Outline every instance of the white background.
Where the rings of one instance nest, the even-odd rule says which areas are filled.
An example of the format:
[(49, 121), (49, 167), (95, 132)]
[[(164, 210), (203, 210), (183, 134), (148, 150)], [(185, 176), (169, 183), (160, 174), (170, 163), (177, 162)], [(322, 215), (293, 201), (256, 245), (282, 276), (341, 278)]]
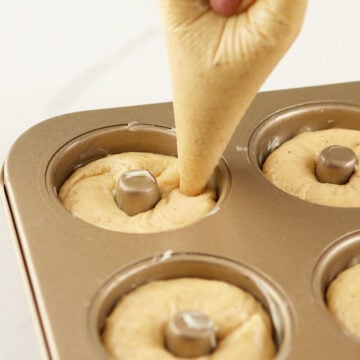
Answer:
[[(11, 145), (18, 136), (32, 125), (55, 115), (81, 110), (167, 101), (171, 100), (170, 82), (165, 47), (156, 0), (61, 0), (12, 0), (2, 4), (0, 16), (0, 164), (4, 161)], [(310, 0), (308, 11), (303, 31), (294, 45), (265, 83), (262, 90), (268, 90), (360, 80), (360, 24), (359, 20), (360, 4), (358, 0), (337, 1), (333, 0)], [(23, 285), (3, 209), (0, 209), (0, 360), (31, 360), (41, 358)]]

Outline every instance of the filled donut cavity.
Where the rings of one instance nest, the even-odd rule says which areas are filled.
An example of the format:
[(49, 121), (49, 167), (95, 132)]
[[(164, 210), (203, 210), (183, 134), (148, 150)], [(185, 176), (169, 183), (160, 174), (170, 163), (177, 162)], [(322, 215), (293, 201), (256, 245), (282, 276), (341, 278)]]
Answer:
[(267, 180), (278, 188), (289, 194), (306, 201), (321, 205), (340, 207), (360, 207), (360, 177), (358, 166), (358, 161), (360, 157), (360, 107), (356, 105), (328, 102), (298, 104), (281, 110), (269, 116), (254, 130), (249, 142), (249, 156), (253, 165)]
[[(153, 154), (163, 156), (177, 157), (176, 133), (174, 129), (161, 126), (136, 123), (123, 125), (106, 127), (93, 130), (71, 140), (58, 150), (51, 160), (48, 167), (46, 177), (47, 187), (51, 197), (63, 208), (63, 202), (61, 198), (61, 189), (65, 182), (78, 170), (98, 160), (114, 155), (128, 153), (142, 153)], [(209, 183), (215, 194), (211, 196), (215, 203), (215, 207), (208, 213), (216, 213), (228, 193), (230, 185), (230, 174), (225, 161), (221, 159)], [(112, 189), (113, 194), (113, 200), (116, 201), (116, 195)], [(92, 225), (96, 225), (90, 221), (86, 221)], [(114, 208), (114, 203), (110, 205)], [(142, 168), (139, 170), (148, 170)], [(73, 182), (76, 184), (77, 180)]]
[(329, 317), (333, 320), (332, 325), (340, 329), (343, 335), (348, 337), (349, 340), (360, 343), (360, 313), (358, 310), (360, 301), (360, 232), (357, 231), (346, 235), (336, 240), (332, 243), (323, 251), (318, 260), (315, 267), (313, 277), (313, 288), (314, 294), (320, 305), (327, 312)]
[[(169, 256), (157, 256), (151, 259), (146, 259), (119, 271), (116, 275), (111, 277), (97, 292), (94, 297), (89, 312), (89, 327), (92, 340), (99, 354), (105, 359), (108, 351), (108, 346), (104, 341), (104, 333), (108, 337), (107, 327), (115, 328), (119, 325), (126, 329), (126, 324), (114, 325), (114, 319), (112, 314), (118, 311), (117, 304), (129, 306), (130, 297), (138, 294), (155, 284), (155, 293), (160, 295), (151, 301), (153, 305), (140, 306), (137, 316), (149, 325), (149, 321), (144, 319), (151, 319), (150, 324), (155, 330), (149, 334), (155, 332), (159, 334), (155, 339), (160, 351), (168, 351), (164, 334), (169, 308), (172, 309), (173, 304), (168, 307), (167, 302), (180, 304), (177, 301), (190, 293), (194, 295), (194, 302), (192, 308), (183, 309), (179, 308), (177, 310), (201, 311), (199, 307), (208, 305), (196, 298), (201, 292), (198, 287), (191, 288), (193, 279), (198, 284), (204, 282), (224, 286), (232, 286), (232, 291), (236, 288), (252, 296), (270, 320), (270, 336), (278, 359), (286, 359), (291, 349), (294, 338), (295, 327), (292, 306), (284, 292), (275, 284), (265, 276), (246, 266), (221, 257), (203, 254), (187, 253), (174, 253)], [(167, 292), (166, 301), (162, 299), (158, 287), (171, 284), (170, 292), (178, 286), (188, 286), (182, 292), (187, 294), (178, 294), (173, 298)], [(156, 316), (147, 314), (147, 307), (152, 310), (157, 301), (164, 302)], [(224, 341), (221, 324), (218, 330), (217, 337), (220, 342)], [(204, 301), (210, 304), (214, 299), (210, 296)], [(226, 311), (218, 308), (217, 312)], [(216, 347), (212, 353), (216, 354)]]

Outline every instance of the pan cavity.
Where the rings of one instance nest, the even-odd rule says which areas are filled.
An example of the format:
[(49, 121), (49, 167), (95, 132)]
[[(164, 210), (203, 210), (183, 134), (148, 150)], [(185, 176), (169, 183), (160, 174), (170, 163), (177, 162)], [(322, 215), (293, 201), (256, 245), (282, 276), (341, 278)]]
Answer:
[[(267, 325), (267, 332), (278, 360), (288, 358), (295, 336), (295, 319), (292, 306), (284, 292), (269, 279), (255, 270), (244, 265), (225, 258), (205, 254), (189, 253), (176, 253), (164, 260), (160, 257), (146, 259), (121, 270), (107, 281), (95, 294), (89, 312), (89, 325), (91, 340), (100, 358), (106, 358), (105, 347), (109, 352), (108, 345), (104, 341), (104, 336), (111, 335), (113, 329), (121, 327), (127, 333), (127, 324), (114, 323), (113, 313), (118, 313), (119, 306), (129, 306), (129, 297), (135, 298), (144, 291), (148, 291), (150, 285), (157, 295), (148, 306), (144, 303), (135, 314), (139, 317), (140, 329), (143, 320), (144, 326), (142, 334), (149, 334), (150, 339), (145, 340), (147, 345), (156, 343), (159, 353), (163, 352), (184, 358), (191, 358), (216, 353), (218, 345), (222, 346), (234, 336), (238, 339), (232, 331), (224, 331), (223, 324), (229, 325), (238, 315), (245, 318), (246, 308), (229, 307), (226, 300), (220, 298), (229, 285), (235, 292), (238, 287), (256, 300), (257, 305), (270, 321)], [(205, 299), (201, 296), (204, 283), (208, 286), (220, 286), (221, 291), (215, 296), (209, 296), (207, 287)], [(230, 310), (236, 312), (223, 323), (221, 314), (226, 315)], [(257, 316), (251, 315), (249, 323), (245, 322), (240, 332), (244, 331)], [(255, 336), (257, 344), (262, 330), (256, 322), (255, 333), (257, 328), (260, 332)], [(148, 333), (145, 327), (148, 325), (154, 329)], [(183, 287), (187, 286), (178, 294), (175, 290)], [(168, 289), (161, 295), (160, 287)], [(246, 299), (244, 306), (250, 305), (251, 301)], [(194, 294), (189, 303), (188, 298), (190, 293)], [(161, 304), (160, 307), (155, 304), (158, 300)], [(225, 309), (219, 306), (226, 303)], [(252, 311), (257, 307), (251, 304)], [(190, 281), (196, 281), (196, 286)], [(153, 311), (159, 308), (159, 313)]]
[(328, 313), (333, 322), (333, 326), (339, 329), (346, 336), (355, 342), (360, 344), (360, 242), (360, 232), (357, 231), (340, 238), (325, 249), (319, 258), (314, 271), (313, 282), (313, 289), (316, 297), (324, 311)]
[(216, 214), (227, 195), (230, 187), (230, 174), (225, 160), (221, 159), (204, 193), (198, 197), (187, 197), (181, 194), (176, 185), (178, 181), (176, 138), (175, 130), (160, 126), (137, 123), (101, 128), (84, 134), (70, 141), (55, 154), (47, 169), (47, 185), (51, 195), (57, 203), (71, 212), (73, 217), (104, 229), (128, 233), (152, 233), (171, 230), (197, 223), (207, 216)]
[(336, 207), (360, 207), (360, 175), (358, 166), (360, 155), (360, 107), (356, 105), (330, 102), (300, 104), (281, 110), (265, 119), (254, 131), (249, 141), (249, 155), (252, 163), (255, 167), (271, 183), (283, 191), (298, 198), (315, 204)]

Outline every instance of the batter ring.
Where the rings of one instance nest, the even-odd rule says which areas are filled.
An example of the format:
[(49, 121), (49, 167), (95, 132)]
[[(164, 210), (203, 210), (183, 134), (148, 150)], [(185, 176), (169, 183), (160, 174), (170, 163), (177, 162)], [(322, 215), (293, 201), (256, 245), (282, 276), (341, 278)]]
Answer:
[(350, 333), (354, 335), (360, 339), (360, 263), (347, 269), (340, 273), (330, 285), (326, 294), (327, 303), (329, 310), (341, 327), (345, 329)]
[[(193, 223), (205, 216), (212, 210), (216, 203), (217, 195), (215, 188), (208, 186), (203, 193), (197, 196), (184, 196), (179, 189), (179, 175), (177, 158), (160, 154), (133, 152), (110, 155), (92, 162), (76, 170), (65, 182), (59, 192), (59, 197), (63, 204), (74, 216), (94, 225), (111, 230), (132, 233), (149, 233), (174, 229)], [(154, 208), (130, 217), (118, 207), (115, 199), (116, 183), (122, 173), (135, 169), (144, 169), (149, 171), (156, 177), (159, 188), (161, 198)]]
[(360, 131), (348, 129), (333, 128), (324, 130), (312, 131), (302, 133), (284, 143), (277, 149), (270, 154), (263, 165), (263, 172), (267, 179), (280, 189), (303, 200), (318, 204), (337, 207), (360, 207), (360, 175), (357, 168), (350, 179), (346, 184), (340, 185), (320, 182), (315, 175), (315, 170), (316, 162), (322, 150), (331, 145), (340, 145), (345, 146), (353, 150), (357, 157), (360, 158)]
[(165, 329), (166, 324), (177, 312), (191, 309), (200, 311), (206, 314), (216, 323), (217, 331), (218, 347), (209, 355), (195, 358), (201, 360), (227, 360), (231, 359), (262, 360), (273, 359), (275, 352), (275, 346), (273, 341), (270, 318), (256, 299), (250, 294), (233, 285), (221, 281), (193, 278), (182, 278), (178, 279), (151, 282), (134, 290), (120, 300), (106, 321), (103, 337), (104, 346), (114, 359), (129, 360), (142, 360), (146, 359), (169, 360), (180, 359), (168, 351), (164, 345)]

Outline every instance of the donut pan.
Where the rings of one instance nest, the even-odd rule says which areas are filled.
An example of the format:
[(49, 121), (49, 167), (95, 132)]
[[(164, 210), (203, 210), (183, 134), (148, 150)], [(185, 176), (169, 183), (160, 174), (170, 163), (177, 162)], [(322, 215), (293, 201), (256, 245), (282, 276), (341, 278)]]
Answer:
[(340, 208), (317, 205), (300, 200), (278, 189), (266, 180), (261, 171), (261, 165), (268, 154), (284, 141), (302, 131), (339, 127), (360, 129), (360, 82), (339, 84), (259, 93), (239, 125), (213, 177), (218, 186), (219, 200), (216, 209), (201, 221), (178, 230), (138, 235), (105, 230), (74, 218), (57, 199), (57, 191), (65, 179), (76, 167), (108, 154), (126, 151), (145, 151), (176, 155), (176, 141), (171, 103), (87, 111), (59, 116), (40, 123), (27, 131), (14, 144), (3, 167), (1, 192), (32, 303), (44, 358), (55, 359), (108, 359), (101, 345), (100, 334), (105, 318), (118, 298), (137, 286), (152, 280), (189, 276), (223, 280), (240, 286), (258, 298), (272, 317), (275, 341), (278, 347), (277, 359), (356, 359), (360, 353), (360, 341), (350, 336), (337, 325), (328, 312), (324, 300), (324, 290), (339, 271), (360, 261), (360, 208)]

